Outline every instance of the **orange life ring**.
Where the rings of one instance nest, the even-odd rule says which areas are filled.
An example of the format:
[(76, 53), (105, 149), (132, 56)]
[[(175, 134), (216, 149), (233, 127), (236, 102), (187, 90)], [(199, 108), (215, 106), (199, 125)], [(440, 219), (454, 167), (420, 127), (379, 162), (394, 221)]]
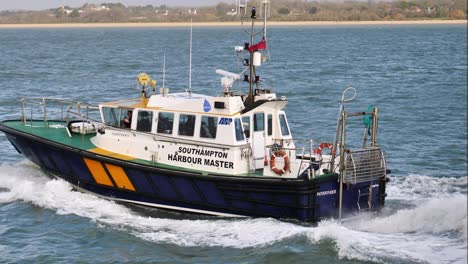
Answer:
[[(273, 152), (270, 158), (270, 167), (272, 171), (276, 174), (281, 175), (285, 173), (285, 172), (289, 170), (290, 162), (289, 158), (283, 150), (279, 150), (274, 152)], [(285, 164), (283, 168), (282, 169), (276, 168), (275, 164), (275, 160), (277, 156), (279, 156), (283, 157)]]
[(334, 150), (333, 145), (330, 143), (321, 143), (318, 148), (314, 150), (314, 153), (317, 154), (321, 155), (324, 148), (328, 148), (331, 152), (332, 155), (334, 156), (336, 154)]

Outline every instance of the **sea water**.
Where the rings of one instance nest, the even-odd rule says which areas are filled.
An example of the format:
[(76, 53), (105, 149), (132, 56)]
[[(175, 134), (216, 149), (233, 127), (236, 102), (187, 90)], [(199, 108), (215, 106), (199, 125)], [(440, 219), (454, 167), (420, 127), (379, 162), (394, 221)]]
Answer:
[[(16, 152), (4, 135), (0, 133), (0, 263), (467, 263), (467, 25), (381, 26), (365, 26), (271, 27), (268, 31), (268, 62), (258, 68), (263, 87), (269, 87), (289, 101), (286, 109), (291, 130), (296, 138), (316, 138), (315, 144), (333, 140), (342, 91), (347, 87), (357, 88), (356, 100), (345, 105), (346, 111), (365, 111), (370, 104), (380, 107), (378, 144), (386, 151), (388, 166), (392, 171), (387, 191), (386, 207), (378, 214), (363, 213), (345, 221), (327, 220), (314, 226), (265, 218), (249, 218), (231, 219), (193, 215), (123, 205), (75, 191), (66, 182), (49, 178), (43, 171)], [(88, 29), (0, 29), (0, 120), (16, 119), (20, 117), (18, 98), (40, 96), (71, 99), (92, 103), (137, 97), (136, 78), (138, 73), (145, 72), (158, 81), (158, 88), (163, 85), (163, 56), (167, 57), (164, 85), (172, 91), (184, 92), (189, 86), (189, 28), (92, 28)], [(214, 95), (223, 92), (215, 69), (242, 72), (242, 64), (233, 47), (242, 45), (248, 36), (238, 28), (193, 28), (192, 92)], [(350, 124), (350, 134), (353, 129), (362, 134), (362, 119)], [(234, 84), (233, 90), (246, 92), (245, 84)]]

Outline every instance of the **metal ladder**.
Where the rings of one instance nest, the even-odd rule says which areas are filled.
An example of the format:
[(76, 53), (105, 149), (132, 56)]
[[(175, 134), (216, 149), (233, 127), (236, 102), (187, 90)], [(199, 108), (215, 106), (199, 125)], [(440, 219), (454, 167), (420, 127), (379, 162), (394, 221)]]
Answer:
[[(370, 210), (372, 207), (372, 184), (370, 184), (368, 188), (368, 192), (364, 193), (361, 193), (361, 189), (358, 189), (358, 193), (357, 206), (359, 211), (366, 210)], [(368, 207), (366, 208), (361, 208), (360, 204), (360, 200), (362, 196), (367, 196), (367, 203)]]

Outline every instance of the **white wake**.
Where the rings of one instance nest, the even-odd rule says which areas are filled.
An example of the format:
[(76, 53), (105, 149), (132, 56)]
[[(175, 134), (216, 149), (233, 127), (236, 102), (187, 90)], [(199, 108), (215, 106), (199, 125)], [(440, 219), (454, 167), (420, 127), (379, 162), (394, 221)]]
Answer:
[[(0, 164), (0, 204), (16, 202), (24, 202), (55, 211), (59, 214), (73, 214), (89, 219), (97, 224), (128, 232), (142, 239), (158, 243), (170, 243), (182, 246), (199, 246), (240, 248), (265, 247), (281, 241), (299, 236), (307, 237), (310, 243), (321, 243), (330, 241), (335, 244), (339, 258), (344, 258), (383, 262), (392, 262), (396, 260), (433, 263), (466, 263), (467, 237), (467, 209), (466, 178), (435, 178), (415, 175), (393, 181), (389, 188), (389, 203), (392, 199), (408, 201), (408, 206), (385, 216), (379, 216), (362, 214), (357, 218), (341, 223), (332, 220), (322, 222), (316, 227), (307, 227), (271, 219), (256, 219), (244, 218), (238, 219), (182, 220), (150, 217), (139, 215), (127, 207), (91, 195), (73, 191), (69, 184), (61, 180), (51, 180), (35, 166), (28, 162), (13, 165)], [(391, 194), (395, 189), (399, 190)]]

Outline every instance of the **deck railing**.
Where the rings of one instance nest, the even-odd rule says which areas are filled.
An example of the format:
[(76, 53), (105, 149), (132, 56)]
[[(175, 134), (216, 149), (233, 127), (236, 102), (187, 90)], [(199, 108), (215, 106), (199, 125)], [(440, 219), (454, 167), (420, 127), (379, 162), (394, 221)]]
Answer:
[(73, 120), (86, 120), (100, 123), (99, 119), (98, 108), (99, 107), (88, 104), (65, 99), (51, 98), (41, 97), (43, 98), (24, 98), (20, 100), (21, 106), (21, 120), (24, 125), (30, 124), (31, 126), (33, 121), (43, 121), (44, 126), (48, 126), (50, 121), (60, 121), (67, 122)]
[[(265, 146), (265, 153), (268, 153), (272, 151), (282, 150), (286, 152), (288, 157), (295, 156), (296, 158), (301, 160), (301, 167), (303, 163), (307, 163), (310, 165), (310, 169), (307, 171), (309, 178), (313, 178), (324, 173), (333, 173), (338, 167), (332, 168), (332, 161), (335, 156), (330, 155), (329, 158), (325, 158), (315, 159), (315, 150), (320, 144), (316, 144), (316, 142), (323, 142), (309, 139), (290, 139), (286, 140), (276, 139), (272, 139), (275, 143), (271, 145)], [(286, 146), (288, 142), (294, 142), (294, 148)], [(321, 168), (327, 170), (324, 172), (322, 171), (317, 173), (317, 168)], [(302, 172), (298, 171), (298, 176)]]

